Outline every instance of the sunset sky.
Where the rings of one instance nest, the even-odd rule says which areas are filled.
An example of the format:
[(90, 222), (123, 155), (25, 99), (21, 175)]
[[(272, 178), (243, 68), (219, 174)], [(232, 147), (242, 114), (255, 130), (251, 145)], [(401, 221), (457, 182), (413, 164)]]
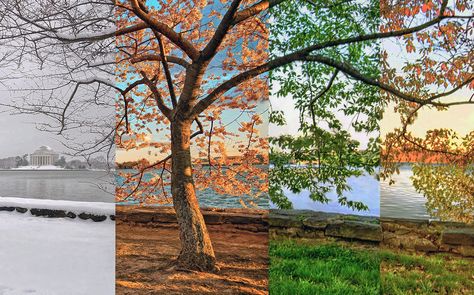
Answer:
[[(410, 126), (408, 130), (413, 132), (414, 135), (423, 137), (426, 132), (431, 129), (444, 128), (452, 129), (457, 132), (462, 136), (474, 130), (474, 105), (465, 105), (452, 107), (449, 110), (441, 112), (433, 109), (424, 108), (419, 111), (419, 115), (414, 125)], [(384, 118), (381, 122), (381, 136), (401, 126), (399, 114), (395, 114), (393, 111), (393, 107), (390, 107), (385, 110)], [(459, 91), (456, 95), (450, 96), (450, 100), (457, 101), (468, 98), (474, 93), (464, 88), (463, 91)]]
[[(130, 151), (116, 149), (116, 161), (119, 162), (135, 161), (144, 158), (153, 161), (161, 160), (165, 155), (158, 153), (155, 148), (144, 148), (139, 150), (128, 150)], [(238, 133), (239, 124), (242, 120), (231, 123), (235, 118), (239, 116), (240, 111), (226, 111), (223, 116), (223, 123), (224, 125), (228, 124), (228, 131)], [(263, 102), (258, 105), (256, 109), (261, 115), (266, 123), (268, 120), (268, 107), (266, 102)], [(264, 123), (256, 127), (259, 132), (259, 137), (266, 137), (268, 133), (268, 124)], [(235, 140), (226, 142), (229, 155), (233, 155), (237, 153), (233, 147), (236, 143)], [(165, 135), (155, 134), (154, 133), (153, 140), (169, 140), (164, 138)], [(244, 114), (241, 118), (248, 121), (248, 117)], [(198, 154), (195, 149), (191, 151), (195, 154)], [(170, 134), (168, 130), (166, 134)]]
[[(433, 129), (448, 128), (457, 132), (462, 136), (474, 130), (474, 105), (463, 105), (451, 107), (445, 111), (438, 111), (432, 108), (424, 107), (418, 111), (418, 117), (414, 125), (410, 126), (408, 130), (413, 132), (414, 135), (424, 137), (426, 131)], [(400, 45), (398, 41), (391, 39), (383, 42), (382, 46), (389, 54), (389, 62), (391, 66), (400, 69), (404, 64), (404, 62), (412, 60), (415, 57), (406, 53), (405, 47)], [(388, 132), (392, 131), (395, 128), (399, 128), (401, 125), (399, 114), (395, 114), (393, 110), (393, 104), (385, 109), (384, 117), (380, 124), (382, 137)], [(463, 101), (467, 100), (474, 95), (474, 91), (465, 87), (452, 95), (443, 98), (444, 102)]]

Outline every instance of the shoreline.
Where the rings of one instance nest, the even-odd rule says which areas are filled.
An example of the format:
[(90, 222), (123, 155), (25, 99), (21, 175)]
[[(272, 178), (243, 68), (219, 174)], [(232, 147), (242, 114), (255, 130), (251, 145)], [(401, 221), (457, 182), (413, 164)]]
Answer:
[(36, 199), (18, 198), (0, 197), (0, 212), (5, 212), (9, 213), (26, 215), (32, 217), (59, 218), (90, 220), (97, 222), (108, 220), (115, 221), (115, 203), (93, 202), (83, 202), (60, 200)]
[(49, 171), (49, 172), (53, 171), (62, 172), (71, 172), (75, 171), (86, 172), (114, 172), (117, 170), (113, 169), (109, 170), (101, 169), (0, 169), (0, 172), (10, 171), (11, 172), (29, 172), (33, 171), (38, 172)]
[(474, 224), (466, 224), (462, 223), (394, 218), (379, 218), (319, 212), (313, 212), (306, 210), (275, 210), (270, 213), (269, 221), (270, 225), (269, 234), (271, 238), (277, 237), (303, 239), (308, 239), (333, 242), (338, 241), (359, 244), (371, 244), (395, 250), (425, 253), (446, 253), (460, 255), (468, 257), (474, 257)]

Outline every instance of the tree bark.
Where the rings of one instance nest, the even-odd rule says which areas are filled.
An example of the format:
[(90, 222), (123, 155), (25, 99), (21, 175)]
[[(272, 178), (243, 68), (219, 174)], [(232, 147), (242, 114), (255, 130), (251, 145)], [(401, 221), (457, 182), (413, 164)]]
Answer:
[(172, 172), (171, 185), (174, 209), (175, 209), (180, 232), (181, 250), (177, 260), (178, 266), (185, 269), (204, 271), (214, 271), (216, 268), (216, 259), (209, 235), (201, 212), (195, 192), (195, 187), (193, 179), (190, 145), (191, 127), (192, 121), (176, 119), (171, 122), (172, 164)]

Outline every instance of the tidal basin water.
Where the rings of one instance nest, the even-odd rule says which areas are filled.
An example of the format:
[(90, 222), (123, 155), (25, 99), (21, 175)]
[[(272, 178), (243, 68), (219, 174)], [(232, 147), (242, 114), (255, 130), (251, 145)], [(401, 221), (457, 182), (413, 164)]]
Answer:
[[(264, 193), (257, 197), (252, 196), (248, 195), (229, 195), (217, 194), (214, 190), (210, 189), (206, 189), (202, 190), (197, 190), (196, 195), (198, 199), (200, 207), (227, 208), (243, 208), (241, 201), (243, 201), (249, 208), (268, 209), (269, 207), (269, 199), (268, 194)], [(128, 201), (119, 203), (121, 205), (130, 205), (137, 204), (137, 202), (132, 200)], [(144, 180), (148, 180), (154, 175), (151, 173), (146, 173), (144, 176)], [(121, 185), (124, 183), (124, 178), (119, 176), (117, 178), (117, 183)], [(122, 172), (132, 173), (136, 173), (138, 171), (127, 169), (123, 169)], [(157, 187), (156, 192), (158, 194), (162, 194), (162, 189)], [(170, 196), (170, 188), (168, 187), (164, 189)], [(250, 206), (250, 202), (253, 202), (257, 207)], [(158, 169), (155, 173), (159, 174), (160, 172)], [(170, 203), (165, 205), (171, 205)]]
[(410, 165), (405, 165), (400, 168), (400, 174), (392, 175), (395, 183), (391, 185), (389, 185), (388, 181), (380, 181), (381, 211), (381, 216), (384, 217), (404, 218), (415, 219), (431, 219), (431, 217), (428, 213), (425, 205), (426, 199), (423, 195), (417, 192), (413, 186), (410, 178), (413, 174)]
[[(365, 211), (357, 211), (341, 205), (337, 202), (337, 196), (335, 192), (331, 192), (327, 197), (331, 200), (326, 204), (316, 202), (310, 199), (308, 190), (296, 195), (289, 190), (285, 190), (285, 194), (293, 204), (293, 209), (306, 209), (316, 211), (373, 216), (413, 219), (422, 219), (426, 220), (431, 218), (427, 211), (425, 204), (426, 198), (415, 190), (410, 179), (412, 172), (410, 165), (400, 167), (400, 174), (392, 176), (396, 183), (389, 185), (387, 181), (379, 181), (373, 176), (367, 174), (360, 177), (352, 177), (348, 179), (348, 183), (352, 190), (344, 194), (350, 200), (361, 201), (368, 206), (369, 210)], [(271, 204), (270, 208), (276, 208), (275, 204)]]
[[(290, 190), (285, 191), (295, 209), (308, 209), (316, 211), (334, 212), (348, 214), (417, 219), (429, 219), (425, 204), (426, 200), (424, 196), (416, 192), (411, 183), (410, 177), (412, 173), (410, 166), (402, 166), (399, 175), (394, 175), (395, 184), (389, 186), (387, 181), (378, 181), (374, 176), (366, 175), (357, 178), (353, 177), (347, 181), (353, 189), (345, 194), (349, 200), (362, 201), (369, 207), (369, 211), (354, 211), (346, 207), (340, 206), (334, 192), (329, 194), (330, 202), (326, 204), (315, 202), (309, 198), (309, 193), (293, 194)], [(108, 172), (89, 171), (25, 171), (3, 170), (0, 174), (0, 196), (9, 197), (30, 198), (98, 202), (115, 202), (113, 178)], [(220, 195), (209, 189), (196, 191), (201, 207), (236, 208), (242, 208), (240, 200), (255, 202), (260, 209), (277, 208), (269, 202), (268, 195), (263, 195), (255, 199), (249, 196), (240, 196)]]
[[(337, 200), (337, 195), (335, 191), (330, 192), (327, 196), (330, 200), (328, 203), (315, 202), (309, 198), (309, 191), (304, 191), (299, 194), (295, 194), (288, 190), (284, 190), (285, 194), (293, 204), (293, 209), (303, 209), (326, 212), (372, 216), (379, 216), (380, 212), (380, 203), (379, 182), (374, 176), (366, 174), (360, 177), (350, 177), (347, 181), (352, 190), (343, 194), (349, 199), (347, 200), (360, 201), (369, 207), (367, 211), (355, 211), (347, 207), (340, 205)], [(271, 208), (276, 208), (275, 204), (271, 204)]]
[(2, 170), (0, 173), (0, 197), (34, 198), (43, 199), (64, 200), (94, 202), (115, 202), (114, 191), (115, 187), (112, 182), (113, 176), (104, 171), (61, 170), (55, 171), (26, 171)]

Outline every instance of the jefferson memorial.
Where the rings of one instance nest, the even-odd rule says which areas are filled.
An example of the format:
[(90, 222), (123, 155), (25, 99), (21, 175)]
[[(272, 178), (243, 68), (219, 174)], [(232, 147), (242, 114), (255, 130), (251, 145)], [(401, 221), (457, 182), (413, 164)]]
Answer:
[(43, 166), (54, 165), (59, 159), (59, 153), (57, 153), (47, 146), (41, 146), (40, 148), (30, 155), (30, 165), (33, 166)]

